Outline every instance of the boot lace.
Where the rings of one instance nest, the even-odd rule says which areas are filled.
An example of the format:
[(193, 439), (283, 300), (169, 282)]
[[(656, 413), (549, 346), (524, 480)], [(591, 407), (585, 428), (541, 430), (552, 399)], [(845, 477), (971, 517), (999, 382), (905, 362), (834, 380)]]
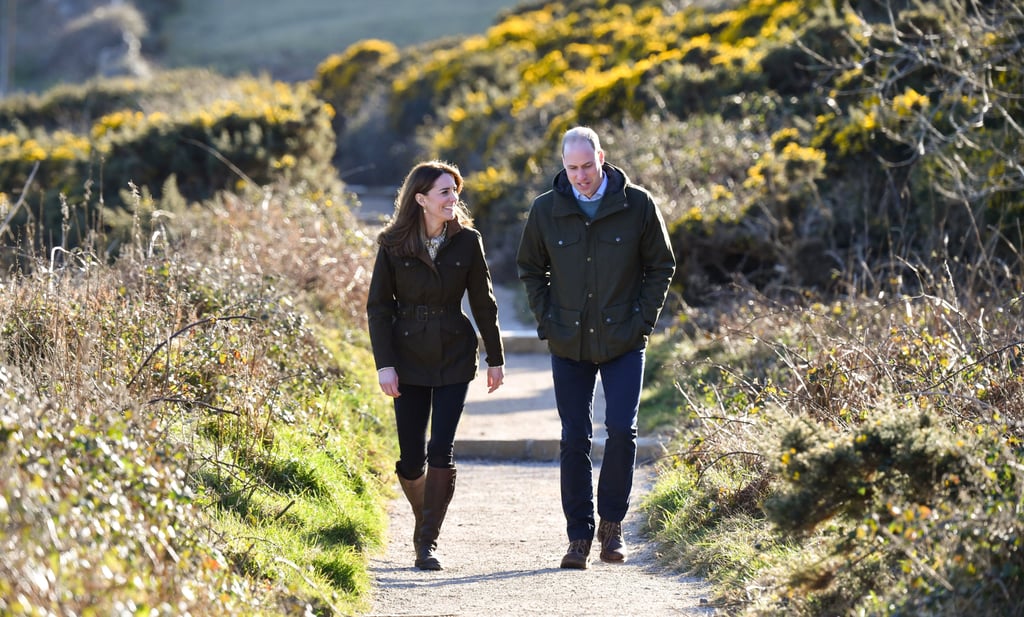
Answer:
[(574, 540), (570, 542), (568, 550), (569, 553), (576, 553), (585, 556), (589, 554), (591, 542), (587, 540), (582, 539), (578, 540)]

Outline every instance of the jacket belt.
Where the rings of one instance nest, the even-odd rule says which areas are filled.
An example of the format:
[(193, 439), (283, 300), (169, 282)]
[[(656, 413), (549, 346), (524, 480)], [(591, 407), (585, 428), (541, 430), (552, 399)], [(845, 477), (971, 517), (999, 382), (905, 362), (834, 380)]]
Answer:
[(424, 321), (439, 318), (445, 315), (457, 314), (461, 314), (462, 309), (460, 304), (454, 304), (450, 305), (404, 305), (399, 307), (397, 314), (399, 318), (413, 318), (419, 321)]

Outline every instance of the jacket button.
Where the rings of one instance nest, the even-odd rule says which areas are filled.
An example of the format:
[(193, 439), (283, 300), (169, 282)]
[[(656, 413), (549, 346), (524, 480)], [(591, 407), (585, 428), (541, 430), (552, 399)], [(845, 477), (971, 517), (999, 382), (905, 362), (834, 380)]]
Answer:
[(404, 336), (408, 336), (409, 334), (408, 330), (407, 332), (406, 330), (404, 333)]
[(621, 237), (616, 237), (615, 241), (618, 242), (622, 242)]
[(612, 320), (609, 316), (605, 321), (610, 324), (612, 321)]
[(580, 322), (575, 320), (574, 325), (579, 326), (580, 324)]
[(561, 247), (564, 243), (564, 241), (560, 240), (558, 242), (559, 247), (560, 245)]
[(589, 329), (589, 333), (593, 334), (595, 329), (591, 328)]

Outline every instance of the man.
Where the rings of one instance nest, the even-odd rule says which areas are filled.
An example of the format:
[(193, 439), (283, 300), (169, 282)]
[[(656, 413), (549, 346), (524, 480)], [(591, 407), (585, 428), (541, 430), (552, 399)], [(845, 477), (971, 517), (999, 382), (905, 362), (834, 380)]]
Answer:
[[(636, 455), (637, 420), (647, 340), (662, 309), (676, 265), (664, 221), (649, 192), (631, 182), (622, 170), (606, 162), (597, 133), (587, 127), (574, 127), (564, 134), (561, 146), (563, 169), (554, 177), (553, 188), (534, 199), (522, 236), (517, 258), (518, 270), (538, 325), (538, 337), (548, 340), (557, 408), (561, 421), (560, 466), (562, 507), (566, 518), (569, 548), (561, 562), (561, 568), (587, 569), (595, 530), (602, 561), (623, 562), (628, 557), (621, 526), (628, 509)], [(607, 439), (597, 489), (597, 512), (601, 520), (595, 528), (594, 497), (591, 453), (593, 405), (598, 372), (605, 390)]]

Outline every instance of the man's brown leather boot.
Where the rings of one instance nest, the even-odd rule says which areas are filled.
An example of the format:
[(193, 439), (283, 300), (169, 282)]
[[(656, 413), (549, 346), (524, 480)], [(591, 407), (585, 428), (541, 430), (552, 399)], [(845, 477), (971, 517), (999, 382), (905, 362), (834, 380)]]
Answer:
[(628, 554), (628, 550), (623, 540), (621, 522), (612, 522), (601, 520), (597, 530), (597, 539), (601, 543), (600, 560), (608, 562), (621, 562), (625, 561)]
[(568, 549), (561, 561), (560, 567), (566, 569), (587, 569), (589, 566), (589, 555), (592, 541), (580, 539), (571, 541)]

